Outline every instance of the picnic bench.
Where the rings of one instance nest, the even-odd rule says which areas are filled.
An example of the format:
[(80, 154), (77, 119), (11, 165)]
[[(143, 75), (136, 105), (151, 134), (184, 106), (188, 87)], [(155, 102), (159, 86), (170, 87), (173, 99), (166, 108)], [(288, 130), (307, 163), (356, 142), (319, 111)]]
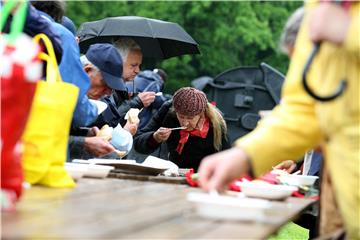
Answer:
[(194, 206), (185, 199), (188, 192), (201, 190), (196, 188), (192, 188), (184, 184), (175, 184), (170, 181), (157, 181), (126, 179), (123, 174), (118, 178), (114, 174), (111, 178), (100, 179), (84, 178), (79, 180), (75, 189), (53, 189), (36, 186), (26, 190), (15, 212), (2, 213), (2, 239), (49, 239), (53, 238), (66, 239), (86, 239), (93, 238), (104, 239), (125, 238), (140, 239), (147, 238), (180, 239), (184, 238), (213, 239), (235, 238), (252, 239), (264, 239), (273, 234), (283, 225), (292, 220), (315, 201), (311, 199), (288, 198), (283, 204), (288, 206), (283, 213), (283, 220), (275, 224), (271, 224), (255, 222), (228, 221), (199, 218), (194, 210)]

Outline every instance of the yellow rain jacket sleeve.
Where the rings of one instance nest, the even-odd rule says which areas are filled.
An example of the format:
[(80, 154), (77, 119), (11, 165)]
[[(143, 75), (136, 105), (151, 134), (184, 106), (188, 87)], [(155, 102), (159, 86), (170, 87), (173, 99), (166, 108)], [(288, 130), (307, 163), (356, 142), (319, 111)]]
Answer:
[[(296, 41), (295, 50), (283, 88), (281, 104), (275, 108), (272, 115), (260, 121), (257, 128), (251, 133), (236, 141), (235, 146), (244, 149), (251, 158), (253, 169), (256, 175), (261, 175), (283, 160), (290, 159), (298, 159), (308, 150), (322, 144), (327, 166), (332, 178), (335, 193), (350, 239), (360, 239), (359, 229), (360, 221), (359, 207), (360, 203), (360, 189), (359, 178), (360, 166), (359, 137), (360, 133), (359, 118), (360, 99), (359, 95), (360, 69), (360, 39), (359, 2), (353, 2), (349, 11), (351, 18), (351, 24), (345, 41), (340, 47), (326, 42), (322, 43), (320, 51), (314, 60), (307, 78), (310, 86), (318, 95), (325, 96), (334, 93), (341, 79), (346, 79), (347, 87), (344, 93), (335, 100), (323, 103), (314, 101), (304, 90), (301, 81), (302, 71), (313, 46), (308, 37), (308, 22), (306, 13)], [(314, 2), (306, 5), (306, 10), (314, 6)]]

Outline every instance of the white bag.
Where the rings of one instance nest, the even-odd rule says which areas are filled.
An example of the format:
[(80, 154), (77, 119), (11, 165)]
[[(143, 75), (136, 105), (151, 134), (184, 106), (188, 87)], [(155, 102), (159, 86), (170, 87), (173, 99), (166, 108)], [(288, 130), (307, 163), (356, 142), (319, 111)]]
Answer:
[(122, 128), (120, 124), (118, 124), (114, 129), (112, 132), (112, 138), (110, 143), (118, 150), (120, 151), (124, 151), (128, 152), (131, 150), (133, 143), (133, 138), (130, 132), (129, 132)]

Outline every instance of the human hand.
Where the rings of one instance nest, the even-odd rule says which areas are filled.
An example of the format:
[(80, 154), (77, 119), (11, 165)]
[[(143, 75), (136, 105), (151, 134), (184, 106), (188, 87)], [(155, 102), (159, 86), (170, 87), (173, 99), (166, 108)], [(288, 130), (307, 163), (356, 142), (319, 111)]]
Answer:
[(336, 44), (341, 45), (345, 39), (350, 25), (351, 19), (345, 10), (340, 6), (336, 4), (328, 2), (321, 3), (310, 12), (309, 19), (309, 34), (311, 41), (315, 42), (327, 41)]
[(129, 121), (128, 120), (123, 128), (127, 131), (130, 132), (133, 137), (136, 133), (138, 128), (139, 122), (132, 123)]
[(84, 146), (85, 150), (94, 155), (98, 157), (100, 157), (108, 154), (116, 150), (115, 149), (107, 140), (106, 140), (102, 137), (85, 137), (85, 142)]
[(277, 169), (284, 170), (289, 173), (291, 173), (295, 170), (296, 166), (295, 162), (291, 160), (288, 160), (284, 161), (274, 167), (274, 169)]
[(250, 171), (250, 164), (249, 159), (247, 155), (241, 148), (233, 147), (233, 148), (205, 157), (202, 161), (198, 172), (199, 180), (199, 186), (208, 191), (213, 190), (221, 191), (225, 190), (230, 183), (235, 179), (241, 177)]
[(153, 135), (154, 139), (159, 143), (166, 141), (169, 137), (171, 133), (171, 129), (167, 128), (160, 127)]
[(148, 107), (150, 104), (154, 102), (155, 98), (156, 97), (155, 92), (141, 92), (143, 93), (139, 93), (138, 96), (142, 102), (144, 106), (144, 107)]
[(100, 131), (98, 127), (95, 126), (95, 127), (90, 128), (88, 131), (87, 136), (90, 137), (96, 136), (99, 132)]

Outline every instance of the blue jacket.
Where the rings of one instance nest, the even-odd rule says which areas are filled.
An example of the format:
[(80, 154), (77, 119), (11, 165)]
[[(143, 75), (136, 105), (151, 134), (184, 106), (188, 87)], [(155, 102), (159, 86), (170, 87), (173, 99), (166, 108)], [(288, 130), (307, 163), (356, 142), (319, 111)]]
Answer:
[(43, 18), (48, 20), (51, 24), (57, 33), (60, 37), (62, 42), (63, 52), (62, 60), (59, 65), (60, 74), (64, 82), (71, 83), (79, 87), (79, 95), (76, 107), (73, 115), (73, 119), (72, 123), (73, 127), (87, 126), (95, 121), (97, 117), (97, 107), (90, 102), (86, 94), (90, 86), (90, 80), (88, 76), (84, 70), (80, 61), (80, 55), (79, 48), (72, 33), (60, 24), (55, 22), (49, 15), (43, 12), (38, 11)]
[[(162, 92), (164, 87), (164, 83), (160, 76), (152, 71), (146, 70), (141, 72), (135, 77), (134, 81), (126, 82), (127, 88), (129, 92), (139, 93), (142, 92)], [(167, 99), (163, 96), (157, 96), (154, 102), (149, 106), (145, 108), (140, 112), (139, 117), (140, 121), (139, 128), (140, 129), (144, 128), (150, 120), (153, 114), (153, 112), (158, 110), (163, 104)], [(133, 84), (135, 86), (135, 90), (134, 88)]]
[[(52, 43), (58, 63), (59, 61), (60, 63), (63, 51), (61, 45), (61, 40), (59, 36), (55, 31), (55, 30), (52, 26), (47, 20), (42, 18), (39, 13), (32, 5), (28, 3), (28, 7), (25, 24), (24, 25), (23, 32), (32, 37), (34, 37), (36, 34), (43, 33), (48, 36)], [(9, 16), (8, 20), (7, 20), (3, 30), (4, 33), (8, 33), (10, 31), (12, 19), (12, 16)], [(0, 4), (0, 9), (1, 7), (1, 2)]]

